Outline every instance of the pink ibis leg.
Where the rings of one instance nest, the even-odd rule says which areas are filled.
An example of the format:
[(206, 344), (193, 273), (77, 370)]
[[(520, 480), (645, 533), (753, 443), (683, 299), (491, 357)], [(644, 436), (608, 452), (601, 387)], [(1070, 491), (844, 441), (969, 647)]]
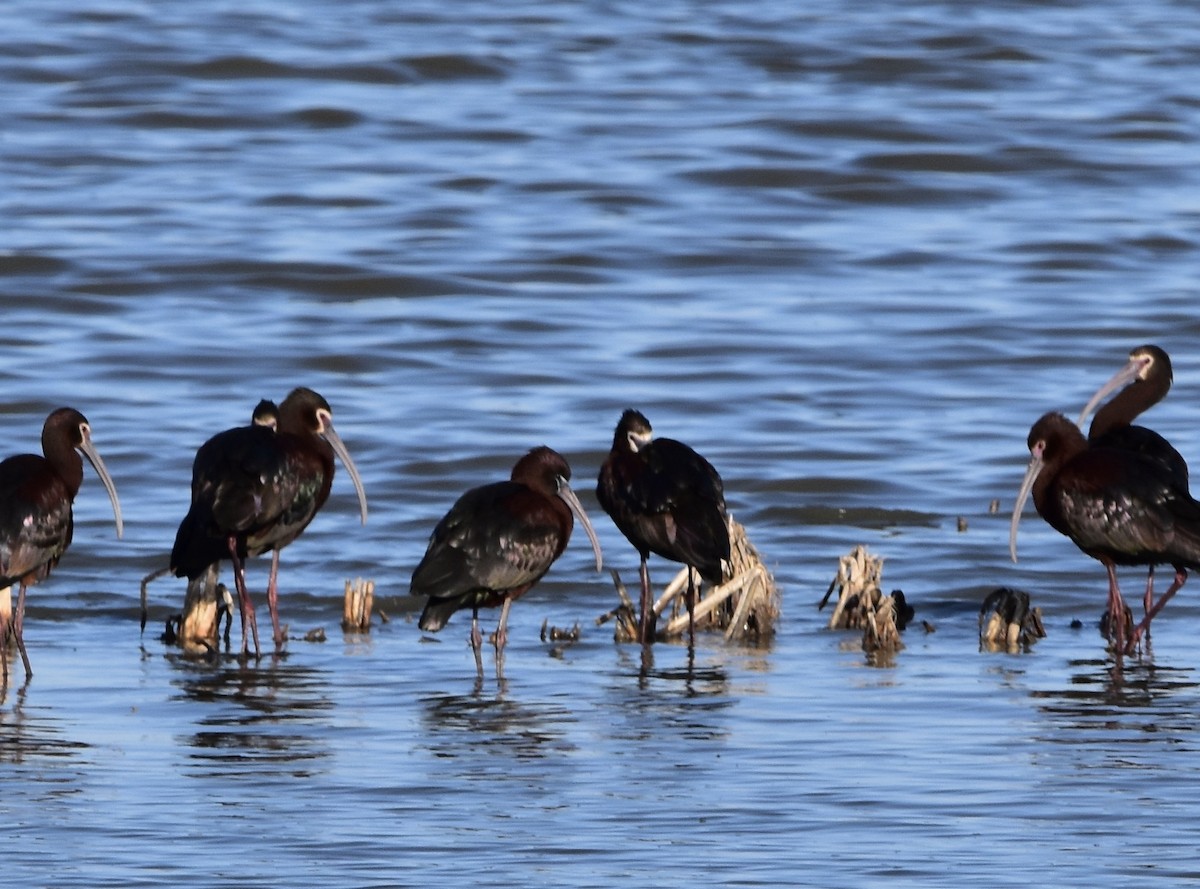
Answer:
[(21, 583), (19, 589), (18, 600), (15, 608), (13, 622), (13, 633), (23, 664), (27, 680), (32, 674), (31, 666), (23, 639), (23, 620), (25, 607), (26, 589), (26, 583)]
[(1105, 564), (1109, 582), (1108, 609), (1109, 617), (1108, 630), (1109, 638), (1115, 642), (1115, 650), (1119, 656), (1125, 652), (1125, 622), (1124, 618), (1125, 604), (1119, 588), (1114, 564), (1110, 562)]
[(285, 641), (278, 615), (278, 599), (277, 578), (280, 559), (280, 551), (277, 547), (272, 550), (272, 558), (268, 584), (267, 595), (269, 611), (272, 620), (273, 638), (276, 653), (281, 650)]
[(472, 626), (469, 641), (475, 657), (478, 675), (482, 678), (483, 672), (482, 655), (481, 651), (482, 647), (482, 635), (479, 628), (478, 619), (478, 607), (473, 607)]
[(694, 630), (695, 618), (695, 612), (697, 596), (697, 586), (694, 582), (695, 577), (692, 567), (688, 566), (687, 570), (688, 585), (686, 602), (689, 619), (688, 629), (689, 635), (689, 648), (694, 648), (695, 638)]
[(1132, 651), (1139, 641), (1144, 632), (1148, 638), (1151, 621), (1180, 588), (1185, 584), (1187, 577), (1187, 570), (1176, 565), (1175, 577), (1170, 587), (1148, 611), (1143, 619), (1134, 630), (1128, 646), (1128, 653), (1132, 653)]
[(502, 653), (507, 641), (507, 621), (512, 602), (512, 597), (506, 597), (503, 602), (495, 636), (495, 645), (498, 657)]
[(236, 537), (231, 536), (228, 541), (234, 572), (235, 586), (238, 592), (242, 627), (242, 654), (246, 655), (248, 650), (247, 627), (249, 626), (253, 639), (255, 658), (260, 657), (260, 651), (255, 609), (250, 597), (246, 586), (243, 561), (238, 553)]

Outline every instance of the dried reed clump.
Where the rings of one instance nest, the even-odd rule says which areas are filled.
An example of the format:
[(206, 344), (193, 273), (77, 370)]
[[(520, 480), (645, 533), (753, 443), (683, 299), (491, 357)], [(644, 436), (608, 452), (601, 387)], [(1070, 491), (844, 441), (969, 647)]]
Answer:
[(1003, 587), (995, 590), (986, 597), (980, 609), (979, 618), (979, 641), (981, 651), (1015, 653), (1028, 649), (1040, 638), (1046, 635), (1042, 621), (1040, 608), (1030, 606), (1030, 596), (1024, 591)]
[[(727, 581), (700, 594), (695, 607), (695, 626), (697, 630), (721, 630), (727, 640), (747, 641), (767, 639), (772, 635), (780, 612), (780, 595), (772, 575), (766, 568), (758, 552), (749, 541), (744, 527), (730, 516), (729, 525), (731, 555)], [(660, 639), (678, 638), (686, 634), (688, 627), (686, 600), (688, 570), (686, 566), (677, 573), (653, 606), (656, 615), (671, 614), (665, 626), (660, 624), (656, 636)], [(611, 570), (621, 605), (597, 619), (598, 626), (615, 618), (614, 637), (619, 642), (636, 641), (638, 629), (638, 609), (616, 571)], [(693, 574), (693, 581), (698, 589), (702, 579)]]
[(863, 650), (869, 653), (898, 651), (904, 647), (899, 634), (913, 617), (913, 610), (900, 590), (885, 595), (881, 588), (883, 558), (871, 555), (865, 546), (858, 545), (848, 554), (840, 558), (836, 574), (818, 608), (823, 609), (836, 589), (839, 596), (828, 623), (829, 629), (860, 629), (864, 631), (862, 644)]
[(375, 587), (374, 581), (357, 578), (353, 582), (346, 579), (344, 589), (344, 608), (342, 624), (343, 630), (348, 633), (365, 633), (370, 629)]

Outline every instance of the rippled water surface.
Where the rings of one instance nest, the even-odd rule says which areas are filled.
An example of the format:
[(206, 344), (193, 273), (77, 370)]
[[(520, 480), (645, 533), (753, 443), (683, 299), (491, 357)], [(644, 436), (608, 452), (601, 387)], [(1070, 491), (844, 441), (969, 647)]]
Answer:
[[(0, 14), (0, 215), (4, 454), (36, 449), (45, 413), (64, 402), (84, 411), (123, 500), (126, 538), (115, 540), (109, 503), (90, 470), (76, 503), (75, 542), (52, 577), (31, 591), (25, 635), (36, 675), (0, 702), (4, 885), (574, 885), (912, 886), (1157, 884), (1200, 876), (1192, 827), (1200, 814), (1200, 655), (1190, 631), (1200, 616), (1190, 584), (1156, 622), (1152, 651), (1115, 673), (1096, 629), (1105, 573), (1031, 513), (1022, 527), (1020, 564), (1008, 561), (1006, 515), (1025, 465), (1027, 428), (1046, 409), (1075, 411), (1138, 343), (1159, 342), (1174, 358), (1175, 392), (1145, 420), (1200, 460), (1197, 262), (1200, 239), (1200, 17), (1191, 2), (790, 4), (751, 0), (692, 3), (100, 3), (14, 0)], [(406, 586), (433, 525), (463, 489), (505, 477), (517, 454), (543, 442), (566, 454), (611, 564), (633, 579), (637, 555), (599, 510), (591, 490), (621, 409), (633, 404), (720, 469), (731, 508), (776, 575), (785, 608), (774, 640), (765, 647), (656, 645), (648, 662), (593, 621), (616, 601), (581, 537), (513, 611), (505, 680), (476, 683), (464, 616), (423, 639)], [(301, 383), (323, 393), (364, 478), (372, 514), (363, 528), (344, 472), (322, 514), (283, 556), (281, 609), (293, 636), (282, 659), (191, 661), (157, 639), (184, 590), (170, 579), (151, 587), (151, 626), (138, 636), (138, 580), (162, 563), (187, 504), (191, 460), (200, 442)], [(913, 631), (889, 666), (869, 667), (854, 635), (828, 632), (817, 606), (843, 554), (860, 542), (885, 558), (885, 584), (903, 588), (936, 633)], [(1027, 656), (979, 654), (975, 613), (997, 585), (1021, 586), (1044, 610), (1049, 635)], [(339, 631), (343, 581), (370, 576), (389, 621), (358, 637)], [(559, 651), (538, 639), (541, 625), (581, 626), (582, 640)], [(249, 576), (261, 603), (267, 565), (260, 559)], [(1122, 574), (1134, 599), (1142, 571)]]

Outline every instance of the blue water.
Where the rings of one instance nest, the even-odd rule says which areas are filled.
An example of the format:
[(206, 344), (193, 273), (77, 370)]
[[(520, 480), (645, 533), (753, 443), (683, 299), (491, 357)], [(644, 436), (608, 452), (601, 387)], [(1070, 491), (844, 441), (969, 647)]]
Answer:
[[(669, 885), (1145, 885), (1196, 877), (1198, 654), (1189, 630), (1200, 616), (1189, 584), (1156, 621), (1151, 651), (1115, 672), (1094, 625), (1105, 599), (1104, 571), (1028, 511), (1013, 566), (1006, 519), (1027, 458), (1025, 433), (1044, 410), (1076, 411), (1137, 344), (1157, 341), (1174, 359), (1175, 391), (1145, 419), (1189, 457), (1200, 454), (1197, 292), (1200, 20), (1188, 2), (803, 4), (430, 3), (16, 2), (0, 11), (0, 219), (4, 454), (36, 449), (45, 413), (63, 403), (82, 409), (121, 495), (127, 534), (116, 541), (108, 499), (90, 472), (76, 502), (75, 542), (52, 577), (31, 591), (25, 635), (36, 675), (0, 702), (1, 817), (8, 826), (3, 886), (206, 886)], [(512, 612), (505, 680), (476, 681), (463, 618), (423, 639), (406, 585), (434, 524), (462, 490), (505, 477), (517, 455), (543, 442), (567, 456), (610, 563), (632, 580), (637, 556), (597, 507), (591, 488), (622, 408), (634, 405), (664, 434), (693, 444), (722, 472), (730, 507), (776, 576), (784, 611), (773, 642), (754, 649), (702, 637), (690, 667), (684, 647), (656, 645), (651, 664), (594, 621), (617, 601), (581, 537)], [(372, 515), (364, 528), (344, 471), (320, 517), (283, 555), (281, 609), (293, 635), (283, 659), (191, 661), (157, 639), (184, 590), (170, 579), (151, 587), (151, 625), (138, 636), (138, 580), (162, 563), (187, 505), (190, 464), (197, 445), (298, 384), (321, 391), (364, 479)], [(828, 632), (816, 607), (844, 554), (861, 542), (885, 558), (885, 585), (902, 588), (935, 633), (912, 629), (889, 667), (869, 667), (855, 635)], [(1048, 634), (1029, 655), (985, 655), (976, 650), (976, 610), (988, 590), (1019, 585), (1044, 609)], [(370, 576), (387, 621), (361, 637), (339, 631), (343, 582)], [(541, 625), (581, 626), (582, 641), (559, 651), (538, 639)], [(1138, 599), (1143, 572), (1123, 573), (1127, 597)], [(265, 561), (249, 575), (261, 604)]]

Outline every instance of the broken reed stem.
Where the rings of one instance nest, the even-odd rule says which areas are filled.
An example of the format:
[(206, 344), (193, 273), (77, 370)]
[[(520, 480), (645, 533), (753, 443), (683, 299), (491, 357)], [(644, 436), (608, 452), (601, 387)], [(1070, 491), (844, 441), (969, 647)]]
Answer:
[(344, 594), (344, 609), (342, 627), (345, 632), (368, 632), (370, 627), (375, 585), (373, 580), (364, 580), (357, 577), (353, 582), (346, 580)]

